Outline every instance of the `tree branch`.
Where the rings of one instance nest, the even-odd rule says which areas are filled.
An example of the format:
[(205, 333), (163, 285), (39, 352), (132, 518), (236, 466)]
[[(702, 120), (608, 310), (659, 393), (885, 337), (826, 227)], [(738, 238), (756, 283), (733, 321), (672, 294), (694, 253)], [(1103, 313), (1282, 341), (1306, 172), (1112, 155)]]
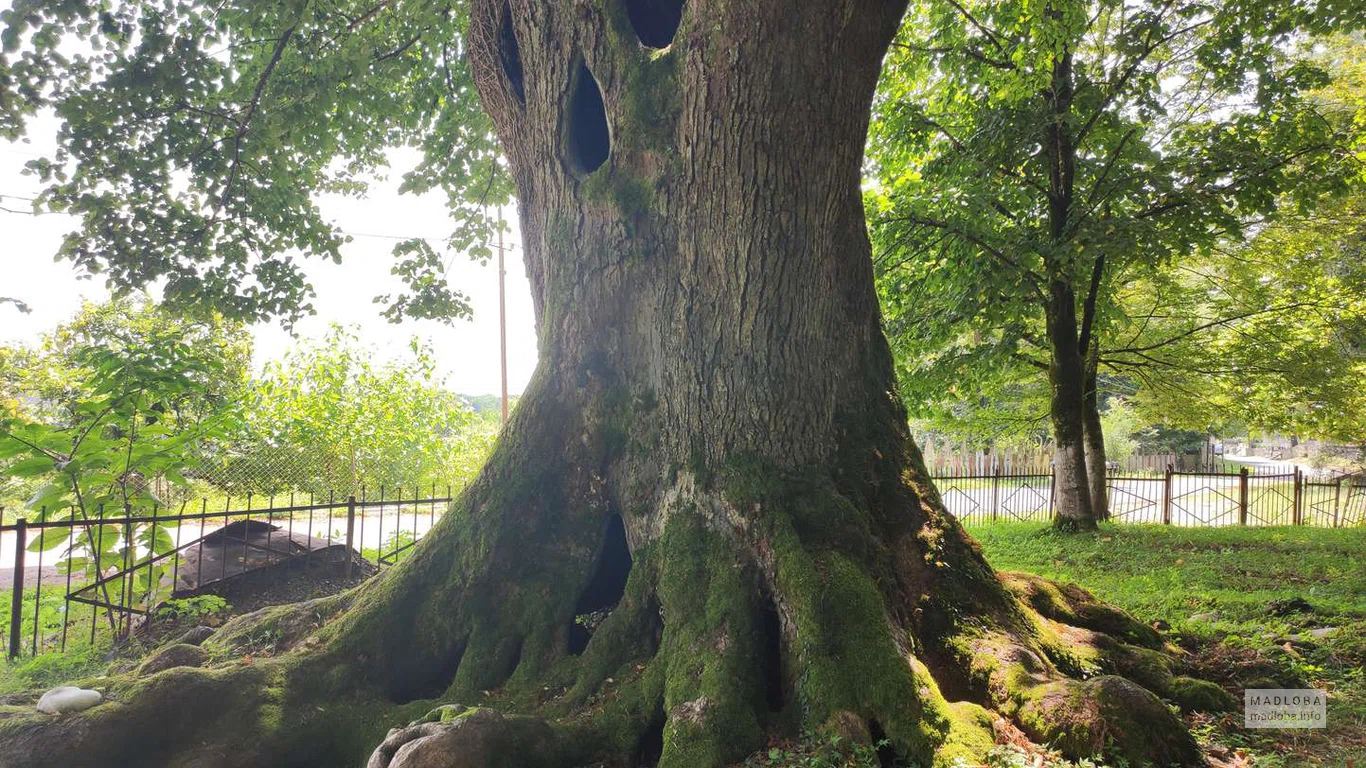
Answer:
[(1306, 307), (1319, 306), (1312, 302), (1295, 302), (1293, 303), (1253, 310), (1228, 317), (1218, 319), (1204, 323), (1156, 343), (1138, 347), (1127, 347), (1108, 350), (1107, 354), (1141, 354), (1166, 346), (1213, 328), (1228, 325), (1237, 321), (1260, 315)]
[(274, 47), (271, 57), (257, 81), (252, 97), (242, 115), (238, 120), (234, 140), (233, 160), (229, 169), (229, 173), (219, 205), (220, 209), (227, 206), (241, 163), (241, 145), (254, 115), (259, 108), (266, 84), (280, 61), (287, 46), (297, 28), (297, 23), (287, 28)]
[(948, 46), (915, 46), (894, 41), (891, 45), (914, 53), (943, 54), (961, 53), (969, 58), (989, 66), (1004, 70), (1013, 70), (1017, 69), (1016, 65), (1008, 60), (994, 59), (985, 55), (975, 47), (969, 46), (960, 47)]
[(1095, 260), (1087, 294), (1083, 303), (1083, 313), (1079, 338), (1079, 350), (1084, 356), (1090, 348), (1095, 317), (1097, 313), (1097, 303), (1105, 265), (1105, 255), (1103, 251)]
[(896, 221), (905, 221), (916, 225), (936, 228), (950, 232), (978, 247), (1001, 262), (1014, 269), (1031, 284), (1040, 297), (1044, 296), (1040, 277), (1035, 273), (977, 236), (960, 228), (949, 222), (912, 215), (890, 219)]
[(1000, 41), (998, 35), (994, 33), (987, 27), (973, 16), (958, 0), (948, 0), (949, 4), (955, 8), (961, 16), (986, 37), (986, 39), (994, 45), (997, 50), (1004, 50), (1004, 46)]

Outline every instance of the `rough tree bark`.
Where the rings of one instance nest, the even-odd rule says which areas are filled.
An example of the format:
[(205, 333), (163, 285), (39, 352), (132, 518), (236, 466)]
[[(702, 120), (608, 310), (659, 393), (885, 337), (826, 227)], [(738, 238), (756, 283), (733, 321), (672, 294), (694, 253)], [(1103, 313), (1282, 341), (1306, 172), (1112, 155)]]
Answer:
[(1095, 518), (1099, 520), (1109, 519), (1107, 472), (1107, 457), (1105, 448), (1103, 427), (1100, 417), (1099, 403), (1098, 370), (1099, 347), (1093, 340), (1085, 359), (1084, 386), (1082, 411), (1086, 466), (1091, 509)]
[(1049, 375), (1050, 391), (1050, 415), (1054, 445), (1054, 491), (1056, 507), (1055, 526), (1067, 530), (1090, 530), (1096, 528), (1096, 516), (1093, 511), (1091, 489), (1088, 477), (1085, 410), (1085, 359), (1078, 347), (1078, 326), (1076, 312), (1076, 296), (1071, 284), (1061, 279), (1054, 279), (1051, 285), (1046, 321), (1050, 353)]
[(862, 148), (879, 65), (904, 9), (904, 0), (690, 0), (689, 4), (642, 1), (475, 0), (468, 58), (517, 182), (526, 259), (537, 318), (541, 364), (486, 469), (407, 561), (352, 594), (237, 619), (210, 641), (220, 665), (108, 681), (111, 703), (61, 721), (0, 720), (0, 752), (15, 765), (326, 766), (419, 766), (726, 765), (765, 745), (767, 736), (822, 728), (890, 742), (889, 749), (919, 765), (982, 757), (1002, 721), (1074, 755), (1110, 751), (1136, 764), (1200, 764), (1196, 744), (1158, 696), (1181, 700), (1186, 689), (1155, 631), (1075, 588), (994, 572), (943, 506), (910, 439), (880, 324), (859, 188)]

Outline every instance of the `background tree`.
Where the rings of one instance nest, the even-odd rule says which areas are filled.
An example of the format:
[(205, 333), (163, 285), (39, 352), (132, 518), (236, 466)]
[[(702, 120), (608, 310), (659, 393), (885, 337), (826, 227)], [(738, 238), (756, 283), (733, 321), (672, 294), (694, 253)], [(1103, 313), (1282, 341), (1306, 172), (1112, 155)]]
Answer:
[[(85, 217), (67, 252), (122, 281), (166, 275), (171, 297), (223, 301), (241, 311), (300, 311), (305, 300), (285, 265), (258, 255), (281, 245), (326, 251), (333, 234), (310, 212), (309, 193), (354, 179), (334, 172), (377, 166), (387, 144), (418, 141), (459, 204), (495, 164), (515, 187), (542, 360), (481, 476), (402, 564), (349, 595), (244, 618), (214, 641), (225, 659), (242, 650), (239, 640), (279, 629), (279, 656), (107, 684), (117, 706), (63, 719), (9, 718), (0, 745), (21, 766), (79, 761), (91, 753), (116, 763), (245, 766), (354, 764), (373, 749), (370, 766), (465, 763), (727, 765), (799, 726), (885, 739), (884, 758), (945, 765), (982, 756), (993, 744), (990, 709), (1072, 755), (1111, 751), (1130, 763), (1199, 764), (1199, 747), (1158, 694), (1187, 703), (1202, 684), (1177, 677), (1155, 630), (1073, 588), (995, 573), (940, 502), (908, 432), (880, 322), (859, 180), (874, 86), (905, 6), (892, 0), (842, 2), (472, 0), (466, 3), (240, 2), (205, 4), (22, 5), (6, 31), (10, 115), (51, 100), (68, 124), (59, 137), (74, 168), (44, 198)], [(499, 702), (495, 707), (386, 732), (430, 708), (434, 700)], [(109, 40), (90, 61), (60, 61), (63, 37)], [(587, 638), (576, 615), (609, 611)], [(150, 723), (163, 739), (129, 740)], [(237, 281), (244, 270), (279, 280)]]
[(1312, 94), (1328, 81), (1326, 70), (1300, 47), (1306, 36), (1360, 27), (1360, 10), (1345, 2), (1104, 2), (927, 3), (910, 13), (893, 47), (876, 110), (870, 153), (878, 179), (869, 194), (884, 305), (909, 378), (943, 381), (963, 364), (1004, 367), (1019, 359), (1047, 366), (1059, 520), (1065, 527), (1089, 527), (1105, 508), (1104, 457), (1097, 394), (1097, 346), (1116, 287), (1135, 273), (1228, 238), (1275, 212), (1278, 204), (1307, 205), (1361, 175), (1342, 125), (1325, 116)]
[[(1106, 321), (1097, 332), (1098, 390), (1108, 458), (1128, 435), (1142, 435), (1142, 445), (1160, 453), (1179, 452), (1154, 432), (1180, 430), (1187, 443), (1205, 433), (1240, 434), (1249, 429), (1357, 445), (1366, 433), (1360, 392), (1366, 324), (1362, 312), (1366, 291), (1361, 268), (1363, 210), (1359, 196), (1328, 201), (1304, 215), (1285, 214), (1283, 220), (1259, 228), (1244, 242), (1225, 242), (1116, 282)], [(921, 365), (935, 368), (935, 378), (913, 379), (902, 389), (920, 425), (966, 443), (1008, 443), (1032, 437), (1049, 410), (1042, 350), (1025, 345), (1004, 354), (989, 344), (973, 344), (970, 337), (959, 344), (945, 344)], [(1124, 435), (1110, 435), (1110, 424), (1123, 422)], [(914, 343), (904, 334), (895, 337), (900, 346)]]

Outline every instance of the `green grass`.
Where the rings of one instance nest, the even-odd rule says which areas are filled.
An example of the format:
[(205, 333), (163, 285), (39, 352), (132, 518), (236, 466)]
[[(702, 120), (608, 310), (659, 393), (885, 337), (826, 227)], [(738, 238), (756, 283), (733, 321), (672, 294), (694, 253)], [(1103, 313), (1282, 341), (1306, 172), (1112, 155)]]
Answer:
[[(47, 652), (31, 658), (25, 657), (12, 661), (0, 661), (0, 695), (27, 693), (35, 694), (52, 687), (68, 684), (75, 680), (101, 674), (109, 665), (109, 654), (112, 647), (107, 638), (98, 637), (95, 646), (84, 643), (71, 643), (65, 652)], [(27, 696), (26, 700), (36, 699), (36, 696)]]
[[(1249, 653), (1330, 691), (1329, 728), (1319, 731), (1243, 730), (1240, 711), (1222, 720), (1195, 723), (1207, 737), (1257, 756), (1257, 766), (1342, 766), (1366, 764), (1366, 555), (1366, 526), (1349, 529), (1270, 527), (1183, 528), (1139, 525), (1108, 525), (1096, 534), (1062, 535), (1039, 523), (1002, 523), (974, 527), (971, 531), (997, 569), (1027, 572), (1079, 584), (1146, 621), (1167, 621), (1172, 638), (1207, 663), (1245, 661)], [(1269, 602), (1297, 597), (1309, 601), (1313, 613), (1270, 616)], [(1318, 627), (1340, 628), (1334, 636), (1310, 639), (1308, 630)]]

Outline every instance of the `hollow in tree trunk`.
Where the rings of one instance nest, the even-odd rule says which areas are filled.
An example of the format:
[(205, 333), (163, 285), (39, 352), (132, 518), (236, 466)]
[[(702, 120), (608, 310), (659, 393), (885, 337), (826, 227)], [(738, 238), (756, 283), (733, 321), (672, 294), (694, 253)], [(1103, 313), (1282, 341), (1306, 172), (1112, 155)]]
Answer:
[(516, 180), (542, 359), (488, 466), (408, 560), (350, 594), (237, 618), (211, 641), (219, 666), (121, 677), (108, 684), (111, 703), (63, 720), (0, 720), (0, 752), (17, 765), (262, 766), (425, 766), (725, 766), (766, 745), (768, 737), (821, 729), (888, 743), (883, 752), (922, 764), (981, 759), (1002, 722), (1075, 755), (1112, 751), (1134, 764), (1192, 765), (1202, 761), (1192, 737), (1158, 697), (1181, 697), (1160, 637), (1144, 624), (1072, 587), (994, 572), (944, 507), (909, 436), (879, 318), (859, 187), (862, 150), (878, 68), (905, 5), (887, 0), (785, 3), (768, 0), (553, 2), (549, 0), (474, 0), (468, 58)]

